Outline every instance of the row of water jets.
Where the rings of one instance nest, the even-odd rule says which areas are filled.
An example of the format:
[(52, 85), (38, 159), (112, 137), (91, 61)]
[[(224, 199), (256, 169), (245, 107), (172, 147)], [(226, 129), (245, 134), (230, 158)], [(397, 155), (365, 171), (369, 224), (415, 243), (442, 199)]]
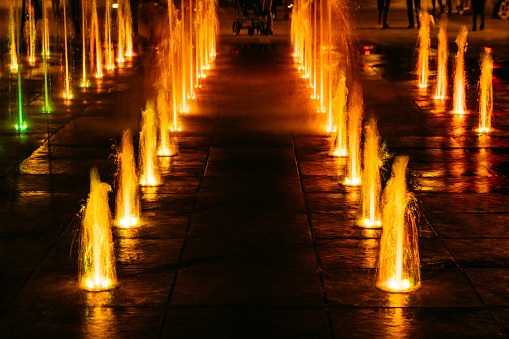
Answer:
[[(492, 76), (493, 61), (488, 48), (481, 55), (480, 66), (481, 64), (481, 74), (478, 83), (479, 94), (478, 99), (478, 112), (479, 118), (477, 131), (480, 133), (489, 133), (491, 129), (491, 120), (493, 109)], [(455, 59), (455, 67), (453, 79), (454, 84), (452, 113), (457, 114), (467, 114), (465, 87), (466, 89), (465, 72), (465, 55), (467, 47), (467, 39), (468, 31), (466, 26), (462, 26), (458, 35), (455, 41), (458, 49)], [(447, 99), (447, 90), (448, 86), (447, 75), (448, 52), (447, 23), (447, 15), (442, 15), (439, 24), (437, 61), (437, 77), (433, 99), (439, 101), (443, 101)], [(421, 15), (419, 37), (418, 78), (418, 83), (420, 88), (428, 88), (430, 53), (430, 27), (433, 23), (433, 17), (425, 12)]]
[[(117, 40), (117, 64), (121, 65), (133, 56), (133, 38), (130, 0), (117, 0), (114, 7), (112, 0), (106, 0), (105, 12), (103, 24), (104, 40), (101, 40), (100, 27), (97, 11), (97, 0), (83, 0), (81, 4), (82, 8), (82, 25), (81, 29), (82, 43), (82, 76), (81, 87), (89, 87), (89, 73), (95, 72), (95, 78), (103, 78), (103, 63), (108, 71), (115, 68), (114, 45), (112, 37), (112, 32), (115, 26), (112, 19), (112, 11), (117, 10), (117, 18), (116, 27), (118, 35)], [(19, 20), (17, 1), (12, 1), (9, 13), (9, 29), (11, 62), (10, 66), (11, 72), (18, 72), (18, 89), (19, 95), (18, 102), (19, 114), (16, 129), (20, 131), (26, 131), (27, 125), (23, 116), (20, 49), (20, 35), (17, 29)], [(44, 74), (44, 103), (42, 113), (51, 113), (51, 105), (49, 97), (48, 72), (48, 59), (50, 55), (50, 28), (48, 14), (48, 9), (52, 6), (51, 1), (42, 0), (42, 31), (40, 43)], [(25, 20), (27, 55), (28, 64), (32, 66), (36, 64), (37, 33), (34, 12), (34, 4), (32, 0), (28, 0), (26, 13), (21, 13), (21, 20)], [(65, 79), (63, 98), (67, 100), (72, 99), (71, 73), (69, 68), (70, 56), (68, 38), (68, 19), (67, 12), (68, 0), (62, 1), (63, 15), (64, 49)]]
[[(171, 4), (169, 9), (168, 33), (158, 46), (157, 58), (158, 78), (156, 85), (157, 100), (148, 100), (142, 113), (141, 130), (139, 134), (138, 172), (136, 165), (132, 133), (128, 130), (124, 131), (121, 144), (117, 152), (117, 190), (115, 202), (115, 224), (119, 227), (131, 227), (141, 225), (140, 186), (157, 186), (162, 184), (158, 157), (176, 156), (178, 152), (177, 132), (181, 130), (177, 113), (188, 111), (185, 99), (195, 99), (193, 88), (199, 88), (216, 55), (217, 18), (214, 0), (196, 1), (196, 8), (192, 8), (192, 1), (187, 8), (182, 2), (181, 16)], [(79, 284), (81, 288), (91, 291), (100, 291), (112, 289), (118, 284), (116, 274), (112, 232), (112, 219), (108, 204), (108, 192), (112, 189), (109, 185), (100, 181), (97, 169), (92, 169), (90, 176), (91, 186), (90, 194), (83, 213), (79, 259)], [(186, 26), (185, 13), (189, 14)], [(194, 22), (192, 16), (193, 12), (196, 12)]]
[[(369, 228), (383, 227), (380, 243), (380, 251), (377, 269), (377, 288), (392, 292), (409, 292), (417, 289), (421, 286), (417, 227), (416, 223), (417, 209), (413, 195), (406, 188), (406, 170), (409, 158), (401, 156), (395, 158), (392, 169), (392, 175), (387, 182), (383, 194), (380, 171), (388, 155), (380, 144), (380, 140), (375, 119), (369, 119), (365, 126), (364, 134), (363, 157), (361, 162), (361, 146), (363, 111), (363, 97), (361, 85), (355, 81), (355, 71), (352, 66), (350, 17), (346, 3), (333, 0), (300, 0), (295, 3), (292, 25), (292, 43), (294, 60), (312, 92), (311, 98), (318, 100), (317, 111), (327, 114), (326, 131), (332, 134), (332, 155), (339, 157), (348, 157), (347, 175), (343, 184), (351, 186), (361, 186), (362, 204), (358, 226)], [(492, 59), (490, 53), (483, 53), (481, 64), (481, 76), (479, 82), (479, 133), (487, 133), (491, 130), (492, 98)], [(466, 114), (464, 57), (467, 45), (467, 29), (463, 26), (456, 40), (458, 48), (454, 78), (453, 113)], [(419, 88), (427, 88), (429, 75), (430, 33), (431, 16), (424, 12), (421, 16), (421, 26), (419, 34), (418, 78)], [(447, 20), (444, 16), (440, 22), (436, 87), (434, 99), (442, 101), (447, 98)], [(336, 25), (332, 31), (332, 22)]]

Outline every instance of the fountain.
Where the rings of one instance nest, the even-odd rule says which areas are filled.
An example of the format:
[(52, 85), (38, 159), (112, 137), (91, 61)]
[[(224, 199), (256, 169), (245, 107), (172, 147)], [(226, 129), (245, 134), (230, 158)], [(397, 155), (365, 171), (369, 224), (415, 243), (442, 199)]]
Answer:
[(459, 114), (463, 114), (466, 112), (465, 93), (465, 85), (464, 62), (464, 55), (466, 51), (467, 45), (467, 39), (468, 31), (466, 26), (462, 26), (456, 40), (456, 43), (458, 47), (458, 50), (456, 58), (456, 68), (454, 78), (454, 91), (453, 102), (454, 104), (453, 113)]
[(189, 113), (186, 103), (187, 83), (187, 70), (186, 72), (187, 66), (187, 55), (185, 33), (185, 4), (184, 0), (181, 0), (181, 27), (182, 25), (181, 32), (181, 70), (182, 94), (181, 113)]
[(51, 111), (49, 102), (48, 83), (48, 75), (47, 58), (49, 55), (49, 35), (48, 30), (49, 32), (47, 17), (47, 12), (46, 8), (45, 1), (43, 1), (43, 6), (42, 10), (43, 18), (43, 30), (44, 28), (43, 37), (43, 44), (42, 42), (43, 50), (42, 52), (43, 56), (44, 78), (44, 90), (45, 88), (44, 97), (44, 106), (42, 109), (42, 113), (50, 113)]
[(363, 93), (361, 85), (355, 81), (351, 92), (348, 119), (349, 143), (348, 141), (349, 149), (348, 174), (344, 185), (353, 186), (357, 186), (361, 184), (361, 173), (360, 154), (361, 132), (363, 113)]
[(376, 228), (381, 227), (380, 194), (381, 194), (381, 182), (380, 169), (382, 165), (382, 161), (380, 158), (380, 137), (377, 128), (377, 124), (374, 118), (370, 118), (365, 127), (365, 135), (363, 161), (363, 167), (362, 180), (363, 184), (361, 189), (362, 203), (362, 216), (358, 223), (359, 226), (367, 228)]
[(162, 62), (167, 59), (170, 65), (162, 65), (162, 68), (168, 71), (163, 72), (165, 81), (171, 78), (171, 84), (168, 85), (171, 91), (172, 111), (173, 126), (169, 128), (173, 131), (180, 131), (178, 124), (177, 98), (178, 100), (176, 80), (178, 77), (178, 53), (179, 49), (178, 46), (180, 42), (180, 34), (178, 34), (178, 29), (180, 26), (178, 22), (178, 18), (176, 16), (176, 11), (172, 2), (169, 2), (168, 9), (169, 22), (168, 37), (168, 45), (166, 48), (167, 53), (166, 58), (163, 58)]
[(216, 8), (217, 4), (217, 0), (207, 0), (207, 15), (206, 19), (207, 25), (207, 51), (206, 55), (207, 59), (206, 64), (206, 69), (210, 69), (211, 63), (215, 60), (216, 56), (216, 52), (217, 36), (219, 28), (219, 25)]
[(116, 160), (118, 169), (117, 176), (118, 188), (116, 198), (116, 223), (122, 227), (128, 227), (133, 226), (139, 223), (140, 217), (139, 191), (138, 182), (138, 177), (136, 171), (136, 165), (131, 131), (128, 129), (123, 132), (121, 145), (118, 151)]
[(91, 26), (91, 31), (90, 42), (91, 50), (90, 54), (91, 64), (93, 64), (94, 54), (94, 49), (95, 47), (96, 69), (96, 78), (102, 78), (103, 75), (102, 70), (102, 58), (101, 53), (102, 51), (100, 38), (99, 33), (99, 25), (97, 11), (97, 5), (96, 0), (92, 0)]
[(409, 159), (407, 156), (397, 156), (392, 167), (392, 175), (385, 188), (382, 199), (383, 208), (382, 213), (383, 230), (380, 242), (380, 252), (377, 273), (377, 280), (376, 285), (379, 289), (390, 292), (409, 292), (418, 289), (421, 283), (420, 274), (420, 263), (418, 245), (418, 235), (414, 212), (409, 206), (411, 196), (406, 187), (406, 170)]
[(92, 168), (90, 175), (90, 194), (83, 212), (82, 227), (80, 234), (79, 265), (79, 286), (83, 289), (90, 291), (100, 291), (109, 290), (115, 288), (117, 283), (112, 234), (111, 229), (111, 215), (108, 203), (108, 194), (111, 188), (108, 184), (101, 182), (97, 168)]
[(335, 90), (333, 94), (332, 104), (332, 108), (335, 114), (336, 120), (336, 132), (335, 143), (333, 153), (334, 156), (343, 157), (348, 155), (347, 144), (347, 132), (346, 119), (347, 121), (346, 107), (348, 92), (346, 85), (346, 77), (340, 72), (339, 80)]
[(196, 10), (195, 29), (194, 27), (195, 35), (195, 82), (195, 88), (201, 88), (200, 79), (203, 73), (203, 69), (204, 35), (203, 36), (205, 25), (204, 26), (203, 7), (203, 0), (196, 0)]
[(421, 11), (420, 19), (419, 42), (418, 72), (419, 86), (421, 88), (426, 88), (427, 84), (429, 69), (430, 39), (430, 22), (432, 21), (432, 17), (425, 11)]
[(317, 86), (317, 55), (316, 57), (317, 49), (317, 11), (318, 11), (315, 0), (313, 0), (313, 35), (312, 42), (310, 43), (312, 50), (312, 62), (313, 66), (312, 70), (313, 86), (313, 94), (312, 98), (314, 99), (318, 99)]
[(159, 119), (160, 140), (160, 144), (157, 152), (158, 156), (175, 156), (178, 150), (174, 148), (175, 144), (170, 143), (170, 129), (169, 114), (167, 102), (168, 102), (166, 91), (163, 86), (160, 86), (158, 91), (157, 102), (157, 112)]
[(50, 56), (50, 49), (49, 40), (50, 42), (49, 35), (49, 20), (47, 17), (47, 2), (46, 0), (42, 0), (43, 21), (43, 27), (44, 25), (43, 32), (44, 33), (43, 40), (43, 52), (46, 56)]
[[(18, 117), (17, 122), (15, 126), (16, 131), (20, 131), (20, 132), (24, 133), (27, 127), (26, 123), (23, 117), (23, 107), (22, 88), (21, 65), (18, 65), (17, 69), (18, 101)], [(14, 54), (15, 58), (20, 54), (20, 49), (19, 34), (17, 34), (15, 39), (17, 48), (14, 50)], [(14, 25), (15, 25), (18, 17), (18, 7), (16, 7), (16, 11), (15, 15), (16, 21), (13, 17)], [(15, 34), (15, 30), (11, 30), (11, 34)]]
[(82, 0), (81, 5), (82, 3), (82, 80), (81, 87), (88, 87), (89, 85), (86, 74), (86, 24), (87, 0)]
[(434, 97), (435, 100), (443, 100), (446, 98), (447, 86), (447, 59), (448, 55), (447, 34), (447, 15), (443, 13), (440, 20), (440, 25), (438, 37), (438, 49), (437, 72), (437, 78), (436, 89)]
[(125, 56), (129, 58), (130, 58), (134, 55), (133, 48), (132, 35), (133, 37), (132, 28), (132, 16), (131, 12), (130, 1), (128, 0), (124, 0), (124, 18), (125, 30), (124, 28), (125, 36)]
[(64, 36), (65, 58), (65, 70), (66, 74), (65, 81), (65, 85), (66, 87), (63, 95), (65, 99), (72, 99), (72, 95), (70, 91), (69, 69), (68, 60), (68, 54), (67, 33), (67, 28), (66, 7), (66, 0), (64, 0), (63, 3), (64, 26)]
[(192, 0), (189, 0), (189, 47), (188, 45), (189, 51), (189, 66), (190, 70), (189, 75), (189, 89), (188, 98), (191, 99), (195, 99), (194, 86), (193, 87), (194, 74), (193, 69), (194, 69), (193, 65), (194, 61), (193, 48), (193, 5)]
[(493, 109), (493, 101), (492, 78), (493, 61), (490, 53), (485, 52), (481, 58), (481, 75), (479, 81), (479, 125), (478, 132), (483, 133), (489, 133), (491, 128), (491, 117)]
[(323, 22), (323, 0), (318, 0), (320, 3), (319, 12), (320, 10), (320, 23), (319, 27), (320, 31), (319, 38), (319, 42), (320, 64), (320, 96), (319, 98), (320, 102), (318, 111), (325, 114), (324, 99), (324, 67), (325, 67), (323, 58), (324, 50), (323, 37), (324, 33)]
[(9, 17), (10, 39), (10, 49), (11, 61), (10, 70), (13, 72), (17, 72), (19, 67), (18, 62), (17, 52), (16, 41), (16, 31), (15, 29), (16, 21), (14, 17), (14, 5), (10, 5)]
[(110, 70), (114, 69), (114, 65), (113, 48), (111, 37), (112, 24), (111, 19), (111, 11), (112, 5), (111, 0), (106, 0), (104, 29), (105, 35), (105, 58), (106, 70)]
[(117, 49), (117, 62), (120, 63), (124, 63), (125, 59), (124, 60), (124, 55), (125, 33), (125, 20), (123, 12), (123, 7), (120, 3), (117, 9), (118, 30)]
[(32, 5), (32, 0), (29, 0), (28, 5), (28, 20), (25, 27), (28, 27), (28, 51), (27, 49), (29, 59), (28, 59), (31, 64), (35, 63), (36, 57), (35, 58), (36, 38), (35, 17), (33, 3)]
[(140, 178), (140, 186), (156, 186), (160, 184), (160, 176), (158, 167), (156, 149), (157, 151), (157, 120), (154, 102), (149, 100), (146, 104), (146, 108), (142, 113), (142, 124), (140, 134), (139, 158)]

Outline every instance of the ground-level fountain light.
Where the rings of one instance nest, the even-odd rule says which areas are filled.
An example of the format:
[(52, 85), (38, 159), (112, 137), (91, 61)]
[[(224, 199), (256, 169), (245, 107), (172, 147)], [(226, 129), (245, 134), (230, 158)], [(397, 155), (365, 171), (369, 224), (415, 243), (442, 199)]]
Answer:
[(381, 182), (380, 169), (382, 165), (382, 160), (380, 156), (380, 137), (377, 128), (376, 120), (371, 117), (365, 126), (365, 136), (364, 145), (362, 181), (363, 184), (361, 188), (362, 215), (358, 223), (359, 226), (367, 228), (376, 228), (381, 227), (381, 211), (380, 207), (381, 189)]
[(160, 184), (160, 176), (157, 157), (157, 119), (154, 102), (150, 100), (146, 104), (146, 108), (142, 113), (142, 124), (140, 134), (139, 158), (140, 178), (140, 185), (145, 186), (156, 186)]
[(438, 37), (438, 48), (437, 71), (437, 79), (434, 100), (444, 100), (447, 95), (447, 62), (448, 56), (447, 33), (447, 16), (444, 12), (440, 20), (440, 25)]
[(493, 108), (493, 98), (492, 79), (493, 61), (490, 53), (483, 53), (481, 60), (481, 75), (479, 81), (479, 123), (478, 132), (483, 133), (489, 133), (491, 128), (491, 119)]
[(421, 26), (419, 32), (419, 47), (418, 68), (418, 72), (419, 88), (426, 88), (428, 79), (429, 69), (430, 42), (430, 24), (432, 21), (432, 17), (426, 12), (422, 10), (420, 17), (420, 22), (419, 20)]
[(357, 82), (353, 84), (350, 97), (348, 120), (348, 132), (349, 130), (348, 143), (349, 155), (348, 162), (347, 177), (345, 181), (345, 185), (352, 186), (359, 186), (361, 183), (361, 166), (360, 155), (361, 135), (363, 112), (363, 93), (362, 86)]
[(346, 78), (343, 73), (340, 73), (338, 83), (334, 91), (332, 101), (332, 107), (333, 113), (335, 117), (335, 124), (336, 126), (334, 144), (333, 155), (339, 157), (343, 157), (348, 155), (347, 144), (347, 105), (348, 90), (346, 84)]
[(460, 114), (466, 113), (465, 85), (465, 79), (464, 62), (465, 54), (467, 46), (467, 39), (468, 31), (466, 26), (462, 26), (456, 40), (456, 43), (458, 47), (456, 58), (456, 66), (455, 70), (454, 79), (453, 113)]
[(116, 212), (116, 224), (122, 227), (130, 227), (138, 224), (140, 219), (140, 209), (139, 196), (138, 175), (137, 175), (132, 136), (130, 129), (123, 132), (121, 144), (118, 150), (116, 161), (118, 166), (117, 179)]
[(101, 291), (113, 289), (117, 284), (117, 279), (114, 255), (114, 250), (113, 239), (111, 229), (111, 215), (108, 203), (108, 194), (111, 188), (107, 183), (101, 182), (97, 168), (92, 168), (90, 175), (90, 192), (84, 212), (80, 237), (79, 260), (79, 286), (83, 289), (90, 291)]
[(418, 236), (415, 211), (412, 207), (413, 199), (406, 186), (406, 170), (409, 159), (407, 156), (397, 156), (392, 167), (392, 175), (385, 188), (382, 200), (382, 218), (383, 230), (380, 242), (380, 252), (377, 270), (377, 278), (376, 285), (379, 289), (390, 292), (409, 292), (417, 289), (421, 286), (419, 253), (418, 246)]

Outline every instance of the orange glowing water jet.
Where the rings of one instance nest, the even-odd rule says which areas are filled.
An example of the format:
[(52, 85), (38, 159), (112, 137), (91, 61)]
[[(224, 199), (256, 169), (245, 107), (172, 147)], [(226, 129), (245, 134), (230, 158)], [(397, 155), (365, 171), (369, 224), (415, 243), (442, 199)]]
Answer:
[(11, 61), (10, 70), (14, 72), (17, 72), (19, 66), (18, 64), (18, 60), (16, 42), (15, 18), (14, 11), (14, 5), (10, 5), (9, 16), (9, 20), (10, 42), (10, 49)]
[(447, 15), (443, 13), (440, 20), (440, 25), (438, 37), (438, 49), (437, 72), (437, 77), (436, 88), (434, 98), (436, 100), (444, 100), (447, 95), (447, 61), (448, 57), (447, 28)]
[(65, 71), (66, 69), (65, 86), (66, 86), (63, 97), (70, 100), (72, 98), (72, 94), (70, 91), (69, 67), (68, 55), (67, 34), (67, 28), (66, 7), (66, 0), (64, 0), (63, 3), (64, 26), (64, 35), (65, 57)]
[(47, 56), (51, 55), (50, 54), (50, 49), (49, 40), (50, 42), (49, 35), (49, 20), (47, 17), (47, 1), (43, 1), (42, 3), (43, 17), (43, 27), (44, 25), (43, 32), (43, 38), (42, 42), (43, 46), (43, 53)]
[[(168, 6), (169, 23), (168, 28), (168, 37), (163, 49), (161, 49), (165, 52), (161, 62), (162, 62), (161, 67), (164, 81), (172, 80), (165, 86), (170, 89), (171, 92), (170, 97), (172, 105), (172, 117), (173, 125), (169, 128), (173, 131), (180, 131), (180, 127), (178, 124), (178, 108), (177, 110), (178, 103), (177, 101), (179, 97), (178, 92), (178, 88), (176, 81), (180, 78), (178, 74), (179, 46), (181, 42), (180, 39), (181, 35), (179, 31), (180, 27), (174, 6), (174, 5), (171, 1)], [(170, 64), (165, 64), (166, 60)]]
[(118, 35), (117, 42), (117, 62), (121, 64), (125, 62), (124, 55), (124, 49), (126, 32), (125, 31), (125, 20), (123, 12), (123, 5), (124, 4), (120, 3), (117, 9), (117, 22), (118, 26), (117, 31)]
[(465, 86), (464, 61), (464, 55), (466, 51), (467, 45), (467, 39), (468, 31), (466, 26), (462, 26), (456, 40), (456, 43), (458, 47), (458, 51), (456, 57), (456, 67), (455, 71), (454, 80), (453, 113), (460, 114), (464, 114), (466, 111)]
[(346, 106), (347, 102), (348, 90), (346, 86), (346, 78), (341, 72), (339, 81), (333, 94), (332, 105), (332, 109), (334, 113), (336, 122), (335, 144), (334, 146), (333, 155), (340, 157), (348, 155), (348, 149), (347, 120), (347, 115)]
[(122, 227), (130, 227), (138, 224), (140, 220), (140, 210), (139, 195), (138, 178), (136, 170), (136, 165), (131, 130), (124, 130), (120, 147), (117, 154), (117, 168), (118, 166), (117, 178), (118, 188), (116, 198), (116, 224)]
[(150, 100), (146, 104), (146, 108), (142, 113), (142, 124), (140, 134), (139, 158), (140, 178), (140, 186), (156, 186), (160, 184), (160, 176), (157, 158), (157, 119), (154, 102)]
[(87, 5), (86, 7), (87, 2), (86, 0), (82, 0), (82, 80), (81, 87), (87, 87), (88, 83), (86, 71), (86, 21)]
[(129, 58), (133, 57), (134, 56), (133, 45), (132, 36), (133, 38), (132, 23), (132, 16), (130, 4), (130, 1), (124, 1), (124, 11), (125, 19), (124, 17), (125, 29), (125, 56)]
[(392, 174), (385, 188), (382, 199), (382, 218), (383, 230), (380, 242), (380, 252), (377, 273), (377, 280), (376, 285), (379, 289), (390, 292), (409, 292), (417, 289), (421, 286), (419, 253), (418, 246), (418, 235), (414, 211), (409, 207), (412, 201), (412, 196), (406, 189), (406, 170), (409, 159), (407, 156), (397, 156), (392, 167)]
[(27, 51), (28, 52), (29, 60), (30, 63), (35, 63), (36, 57), (35, 58), (36, 38), (35, 17), (33, 3), (32, 5), (32, 0), (29, 0), (28, 5), (28, 18), (27, 25), (29, 33), (28, 35), (28, 39), (29, 47)]
[(371, 118), (365, 126), (365, 135), (363, 161), (363, 165), (362, 180), (363, 184), (361, 189), (362, 203), (362, 216), (357, 225), (368, 228), (374, 228), (381, 227), (381, 213), (380, 206), (381, 182), (380, 169), (382, 165), (382, 161), (380, 157), (380, 137), (378, 133), (377, 126), (375, 119)]
[(106, 0), (105, 13), (104, 31), (105, 37), (104, 42), (105, 40), (105, 64), (107, 70), (111, 70), (114, 69), (114, 57), (113, 46), (111, 36), (112, 25), (111, 18), (112, 0)]
[(95, 47), (96, 71), (96, 78), (102, 78), (103, 74), (102, 69), (102, 57), (101, 52), (102, 54), (101, 42), (99, 34), (99, 24), (97, 12), (97, 7), (96, 0), (92, 0), (92, 8), (91, 27), (91, 31), (90, 29), (91, 34), (90, 41), (91, 50), (90, 54), (91, 62), (92, 64), (94, 60), (94, 49)]
[(491, 119), (493, 108), (493, 98), (492, 79), (493, 61), (490, 53), (483, 53), (481, 60), (481, 75), (479, 81), (479, 126), (478, 131), (481, 133), (489, 133), (491, 128)]
[(166, 91), (162, 85), (158, 90), (157, 103), (157, 112), (159, 119), (160, 140), (157, 155), (160, 156), (173, 156), (177, 155), (178, 151), (173, 138), (170, 141), (170, 125), (169, 118), (168, 101)]
[(108, 184), (101, 182), (97, 168), (92, 168), (90, 175), (90, 192), (84, 212), (84, 216), (82, 220), (82, 225), (80, 241), (79, 264), (79, 286), (83, 289), (91, 291), (101, 291), (113, 289), (117, 284), (117, 279), (114, 256), (114, 248), (111, 227), (111, 215), (108, 203), (108, 194), (111, 188)]
[(363, 113), (363, 91), (361, 85), (356, 82), (353, 85), (351, 93), (348, 118), (348, 126), (349, 136), (348, 141), (349, 149), (348, 174), (344, 185), (353, 186), (357, 186), (361, 184), (361, 171), (360, 154), (361, 132)]
[(421, 26), (419, 32), (419, 49), (418, 66), (418, 70), (419, 88), (427, 88), (427, 83), (429, 71), (430, 40), (430, 24), (433, 19), (426, 11), (422, 11), (420, 17), (420, 24)]

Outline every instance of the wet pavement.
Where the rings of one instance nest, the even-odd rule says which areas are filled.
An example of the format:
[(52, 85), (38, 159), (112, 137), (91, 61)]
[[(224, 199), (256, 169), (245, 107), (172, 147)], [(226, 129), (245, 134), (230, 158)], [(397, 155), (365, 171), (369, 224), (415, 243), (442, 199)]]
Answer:
[[(27, 131), (23, 136), (11, 129), (16, 116), (14, 79), (2, 70), (0, 149), (0, 250), (0, 337), (281, 338), (381, 337), (504, 337), (509, 331), (509, 253), (507, 249), (509, 128), (506, 116), (508, 84), (503, 72), (496, 74), (494, 134), (482, 137), (472, 132), (478, 121), (475, 115), (477, 56), (484, 42), (473, 42), (467, 60), (469, 69), (468, 115), (459, 116), (448, 113), (450, 102), (438, 107), (430, 98), (431, 91), (418, 90), (415, 73), (415, 29), (396, 33), (368, 28), (370, 8), (355, 22), (363, 32), (356, 45), (372, 45), (371, 54), (359, 57), (359, 77), (363, 84), (367, 116), (376, 116), (381, 135), (391, 153), (409, 155), (410, 184), (423, 213), (419, 223), (422, 288), (410, 294), (388, 293), (375, 288), (375, 271), (381, 230), (364, 230), (354, 225), (360, 209), (359, 190), (341, 185), (345, 175), (346, 160), (330, 157), (330, 139), (323, 131), (323, 116), (317, 114), (308, 89), (292, 62), (287, 38), (288, 21), (278, 21), (275, 37), (228, 37), (230, 12), (222, 13), (224, 37), (215, 63), (191, 107), (191, 113), (182, 117), (178, 157), (160, 159), (164, 186), (142, 189), (143, 225), (129, 229), (113, 228), (120, 287), (108, 292), (84, 292), (77, 285), (76, 238), (80, 223), (78, 213), (89, 192), (89, 168), (97, 165), (102, 179), (114, 185), (115, 167), (112, 146), (118, 143), (123, 129), (139, 130), (140, 113), (147, 99), (154, 96), (149, 57), (141, 55), (128, 67), (118, 70), (84, 90), (76, 90), (74, 99), (68, 104), (54, 93), (52, 114), (42, 114), (41, 75), (24, 73)], [(503, 30), (493, 37), (497, 50), (504, 51)], [(503, 65), (508, 54), (495, 54), (495, 61)], [(52, 85), (57, 89), (62, 80), (55, 74)], [(59, 61), (54, 59), (54, 74), (58, 73)]]

